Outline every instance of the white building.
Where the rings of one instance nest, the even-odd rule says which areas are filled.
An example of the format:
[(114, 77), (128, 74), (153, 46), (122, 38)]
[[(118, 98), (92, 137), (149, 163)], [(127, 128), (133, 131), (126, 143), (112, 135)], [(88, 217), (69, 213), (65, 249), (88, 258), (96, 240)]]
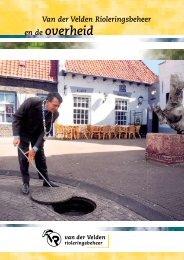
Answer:
[(148, 88), (157, 81), (157, 77), (142, 61), (112, 60), (72, 60), (64, 62), (59, 61), (58, 92), (62, 94), (63, 98), (63, 103), (60, 109), (60, 116), (57, 122), (64, 125), (79, 125), (83, 124), (102, 125), (112, 125), (116, 124), (121, 125), (140, 124), (146, 127), (147, 123), (148, 95)]
[[(183, 79), (184, 81), (184, 60), (166, 60), (160, 64), (159, 73), (159, 94), (160, 98), (159, 103), (160, 101), (160, 106), (163, 110), (165, 108), (167, 101), (169, 97), (170, 87), (170, 78), (171, 74), (176, 74), (180, 75)], [(159, 127), (159, 132), (175, 132), (166, 124), (160, 124)]]

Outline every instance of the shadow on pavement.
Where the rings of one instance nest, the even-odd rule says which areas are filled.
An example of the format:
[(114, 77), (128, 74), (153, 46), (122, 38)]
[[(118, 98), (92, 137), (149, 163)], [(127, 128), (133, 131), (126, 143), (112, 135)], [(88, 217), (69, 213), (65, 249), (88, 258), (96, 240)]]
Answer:
[[(92, 189), (93, 187), (94, 192), (98, 192), (98, 188), (126, 197), (141, 203), (142, 205), (146, 205), (155, 210), (179, 220), (184, 219), (184, 198), (183, 194), (184, 180), (184, 176), (183, 165), (174, 165), (168, 166), (144, 160), (144, 150), (139, 150), (135, 151), (107, 152), (92, 153), (58, 155), (48, 156), (47, 159), (48, 168), (51, 179), (55, 178), (61, 182), (63, 181), (76, 185), (83, 186), (84, 189), (91, 187), (83, 184), (90, 184)], [(16, 157), (0, 157), (0, 173), (8, 175), (19, 171), (18, 161)], [(30, 167), (31, 177), (36, 177), (35, 171)]]

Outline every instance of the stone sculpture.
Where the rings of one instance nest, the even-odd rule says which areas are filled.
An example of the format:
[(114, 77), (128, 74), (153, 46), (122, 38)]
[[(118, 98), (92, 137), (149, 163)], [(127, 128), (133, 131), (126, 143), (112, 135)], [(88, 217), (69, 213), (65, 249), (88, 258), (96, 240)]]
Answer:
[(177, 74), (173, 74), (172, 76), (171, 74), (170, 85), (170, 90), (169, 97), (168, 101), (164, 110), (161, 109), (159, 105), (158, 105), (154, 107), (154, 111), (157, 115), (161, 124), (167, 124), (179, 134), (180, 134), (184, 133), (184, 108), (182, 104), (183, 96), (184, 83), (181, 79)]

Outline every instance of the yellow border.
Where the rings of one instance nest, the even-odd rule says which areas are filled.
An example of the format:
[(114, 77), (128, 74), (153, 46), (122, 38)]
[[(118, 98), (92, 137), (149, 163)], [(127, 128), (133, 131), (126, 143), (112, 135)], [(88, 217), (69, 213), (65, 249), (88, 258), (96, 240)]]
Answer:
[[(0, 0), (0, 7), (1, 12), (0, 21), (1, 26), (0, 35), (24, 35), (25, 31), (30, 31), (34, 32), (38, 29), (44, 32), (46, 28), (67, 28), (71, 25), (77, 28), (83, 28), (85, 24), (86, 27), (93, 26), (93, 31), (94, 35), (131, 35), (135, 34), (144, 35), (158, 35), (169, 34), (174, 35), (179, 34), (183, 34), (184, 30), (183, 7), (183, 0), (153, 0), (121, 0), (106, 0), (102, 1), (96, 0), (45, 0), (8, 0)], [(132, 17), (151, 18), (150, 22), (127, 22), (123, 24), (119, 22), (95, 22), (95, 16), (110, 17)], [(93, 18), (93, 21), (79, 22), (72, 22), (70, 16), (79, 16), (87, 18)], [(42, 16), (46, 17), (55, 18), (55, 22), (51, 21), (52, 22), (43, 22)], [(65, 18), (69, 17), (69, 19), (62, 22), (58, 22), (58, 18), (61, 17)]]
[(62, 259), (63, 260), (73, 259), (78, 260), (113, 260), (143, 260), (161, 260), (159, 259), (166, 260), (180, 260), (184, 259), (184, 253), (178, 253), (170, 252), (172, 253), (167, 252), (165, 253), (160, 252), (152, 253), (153, 252), (147, 253), (137, 253), (139, 252), (131, 253), (121, 253), (114, 252), (110, 253), (0, 253), (0, 258), (3, 260), (20, 260), (27, 259), (25, 260), (38, 259), (51, 260), (53, 259), (58, 260)]

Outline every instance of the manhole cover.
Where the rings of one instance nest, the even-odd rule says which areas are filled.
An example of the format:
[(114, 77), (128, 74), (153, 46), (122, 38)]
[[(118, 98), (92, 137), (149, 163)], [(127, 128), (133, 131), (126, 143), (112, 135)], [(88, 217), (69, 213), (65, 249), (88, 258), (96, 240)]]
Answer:
[(31, 192), (31, 197), (34, 201), (45, 204), (51, 204), (60, 202), (68, 200), (72, 198), (73, 196), (73, 191), (65, 187), (35, 187)]
[(75, 216), (84, 215), (90, 213), (95, 210), (96, 206), (96, 205), (93, 201), (86, 198), (80, 197), (73, 197), (68, 200), (63, 202), (57, 203), (52, 205), (55, 212), (66, 215)]

